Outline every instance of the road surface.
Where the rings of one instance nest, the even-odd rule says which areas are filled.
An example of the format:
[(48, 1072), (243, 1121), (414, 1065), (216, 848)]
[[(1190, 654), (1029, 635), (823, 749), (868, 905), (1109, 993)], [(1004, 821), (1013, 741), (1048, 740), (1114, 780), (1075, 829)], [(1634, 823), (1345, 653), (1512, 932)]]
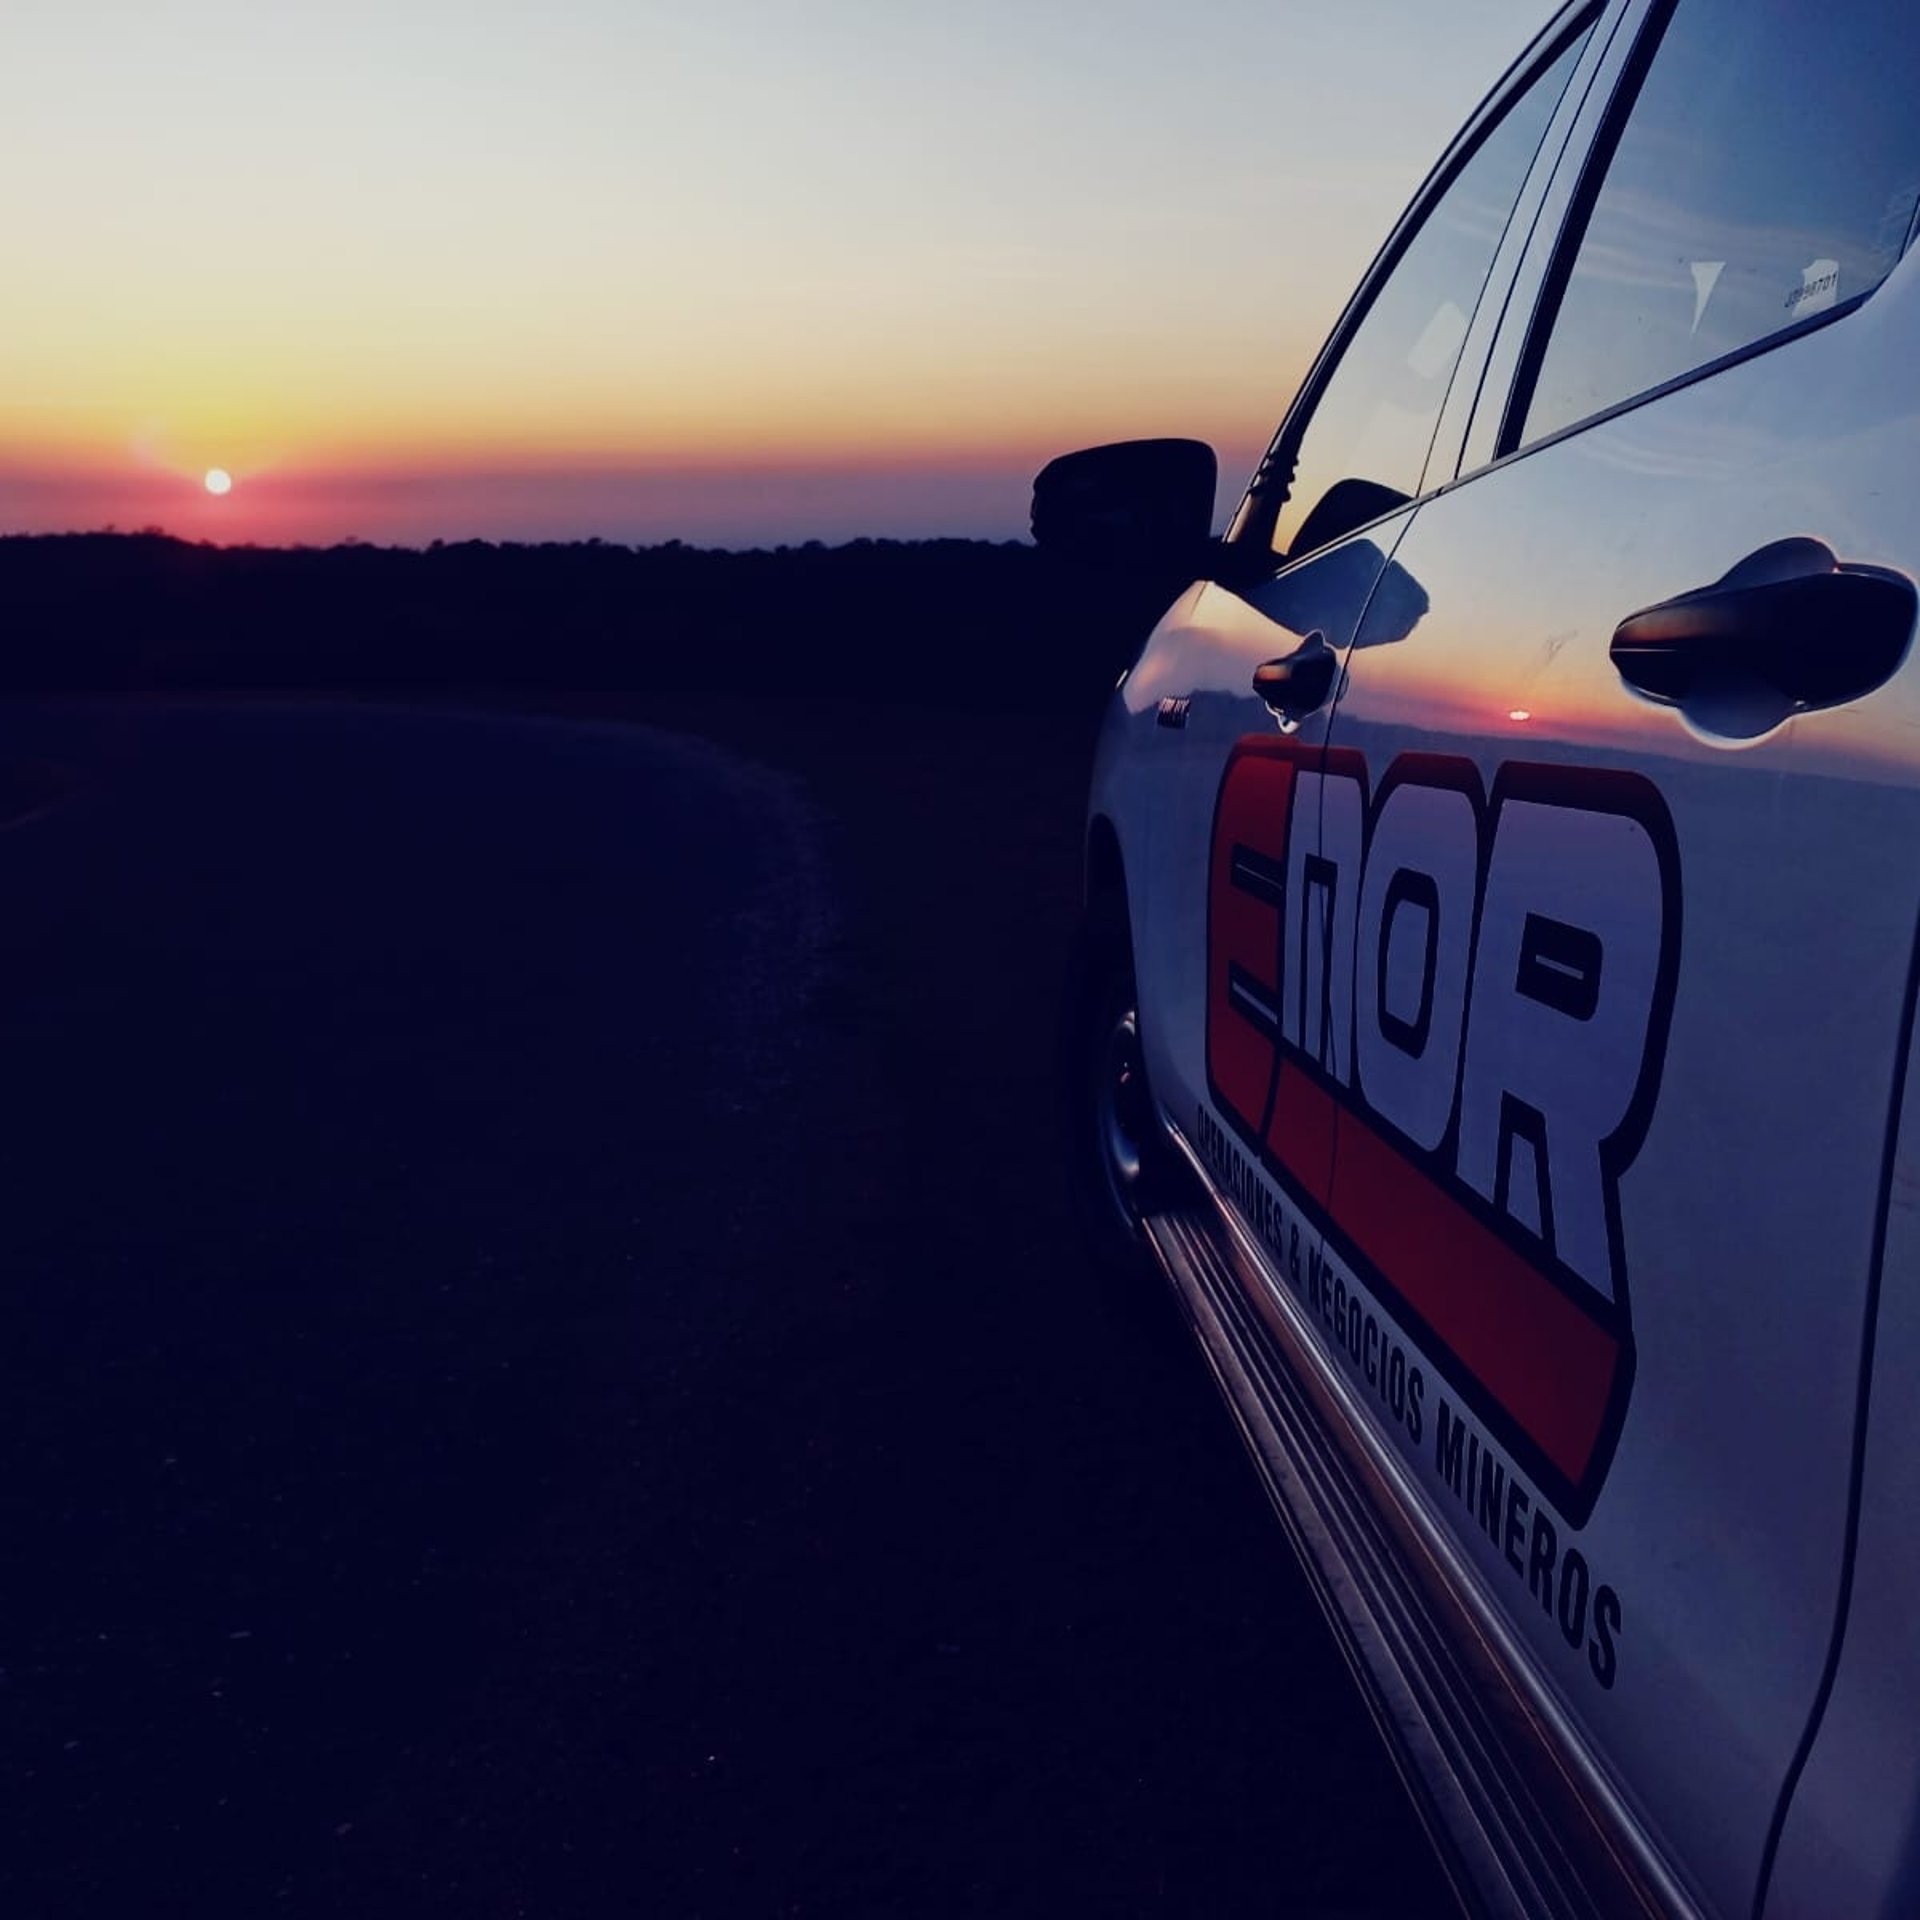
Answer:
[(1055, 727), (893, 715), (693, 716), (731, 747), (632, 725), (241, 704), (15, 711), (0, 718), (0, 1757), (0, 1907), (38, 1916), (1397, 1914), (1439, 1911), (1445, 1898), (1357, 1699), (1176, 1323), (1091, 1292), (1059, 1197), (1048, 1043), (1072, 892), (1077, 733)]

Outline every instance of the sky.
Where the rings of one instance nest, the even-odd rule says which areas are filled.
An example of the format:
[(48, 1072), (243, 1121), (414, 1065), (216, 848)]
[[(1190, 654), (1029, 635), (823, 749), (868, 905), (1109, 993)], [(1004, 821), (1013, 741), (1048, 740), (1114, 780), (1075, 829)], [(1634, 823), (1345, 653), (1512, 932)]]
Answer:
[[(6, 0), (0, 11), (0, 219), (8, 284), (0, 341), (0, 532), (150, 525), (217, 542), (593, 537), (740, 546), (819, 538), (1024, 535), (1030, 475), (1054, 453), (1110, 439), (1174, 432), (1212, 440), (1236, 493), (1348, 292), (1443, 145), (1552, 10), (1545, 0), (1224, 0), (1203, 10), (1165, 0), (805, 0), (329, 0)], [(202, 482), (216, 466), (234, 482), (219, 499)]]

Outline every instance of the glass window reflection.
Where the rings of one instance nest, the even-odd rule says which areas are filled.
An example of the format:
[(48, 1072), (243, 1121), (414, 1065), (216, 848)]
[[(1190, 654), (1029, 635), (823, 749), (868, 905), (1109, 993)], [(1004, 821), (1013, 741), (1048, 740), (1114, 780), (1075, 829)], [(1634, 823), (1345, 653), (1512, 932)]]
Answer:
[(1789, 0), (1679, 0), (1623, 132), (1579, 247), (1528, 408), (1524, 438), (1537, 439), (1872, 291), (1900, 257), (1920, 195), (1920, 118), (1913, 110), (1913, 86), (1920, 73), (1920, 14), (1909, 0), (1842, 0), (1814, 9)]
[(1562, 51), (1487, 134), (1430, 211), (1353, 332), (1297, 443), (1295, 477), (1275, 523), (1273, 551), (1295, 558), (1418, 493), (1443, 402), (1507, 220), (1584, 43), (1584, 33)]

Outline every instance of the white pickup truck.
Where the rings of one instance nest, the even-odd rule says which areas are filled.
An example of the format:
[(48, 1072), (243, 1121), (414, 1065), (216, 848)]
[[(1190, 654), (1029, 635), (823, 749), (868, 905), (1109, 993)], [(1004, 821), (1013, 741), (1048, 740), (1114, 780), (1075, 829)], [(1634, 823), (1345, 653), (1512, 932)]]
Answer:
[(1214, 462), (1195, 442), (1141, 442), (1065, 457), (1036, 483), (1035, 535), (1087, 567), (1183, 566), (1191, 578), (1113, 694), (1091, 788), (1080, 984), (1069, 1013), (1074, 1176), (1097, 1252), (1117, 1270), (1149, 1254), (1172, 1281), (1467, 1906), (1500, 1914), (1914, 1915), (1920, 1899), (1920, 1076), (1911, 1072), (1920, 951), (1920, 667), (1910, 657), (1920, 551), (1920, 12), (1907, 0), (1604, 0), (1563, 9), (1460, 133), (1350, 301), (1220, 540), (1210, 540)]

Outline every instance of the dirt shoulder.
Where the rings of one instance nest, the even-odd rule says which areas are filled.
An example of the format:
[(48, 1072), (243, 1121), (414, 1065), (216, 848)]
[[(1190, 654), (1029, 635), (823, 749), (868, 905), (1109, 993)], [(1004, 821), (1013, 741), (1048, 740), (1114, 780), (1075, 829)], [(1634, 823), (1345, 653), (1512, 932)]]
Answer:
[[(849, 705), (622, 697), (553, 702), (574, 717), (637, 721), (695, 734), (792, 775), (818, 809), (839, 932), (787, 1081), (757, 1118), (714, 1274), (741, 1306), (698, 1391), (642, 1428), (672, 1470), (582, 1492), (552, 1533), (553, 1581), (529, 1593), (529, 1646), (434, 1766), (389, 1783), (376, 1844), (332, 1892), (403, 1911), (604, 1912), (615, 1889), (644, 1911), (680, 1914), (1406, 1914), (1448, 1911), (1447, 1894), (1343, 1665), (1179, 1325), (1099, 1298), (1083, 1266), (1062, 1191), (1051, 1073), (1054, 1023), (1074, 914), (1091, 720), (955, 715)], [(423, 1905), (419, 1864), (460, 1862)]]

